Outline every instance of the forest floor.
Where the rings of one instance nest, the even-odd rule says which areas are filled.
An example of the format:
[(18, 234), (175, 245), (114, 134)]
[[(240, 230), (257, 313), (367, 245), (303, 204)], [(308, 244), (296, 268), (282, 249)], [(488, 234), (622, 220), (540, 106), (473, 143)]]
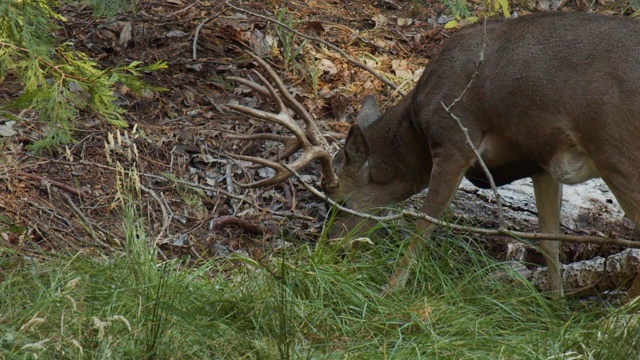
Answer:
[[(254, 142), (232, 139), (233, 135), (279, 132), (283, 130), (230, 110), (225, 104), (240, 104), (267, 111), (278, 111), (273, 101), (228, 78), (258, 79), (253, 70), (265, 73), (245, 51), (250, 50), (267, 61), (295, 97), (334, 139), (346, 133), (365, 95), (374, 94), (385, 109), (402, 96), (319, 41), (296, 36), (274, 24), (273, 18), (336, 46), (408, 91), (430, 59), (456, 30), (447, 28), (449, 10), (436, 0), (235, 0), (232, 7), (222, 0), (140, 0), (135, 10), (109, 20), (94, 18), (90, 8), (58, 8), (66, 20), (55, 35), (107, 68), (121, 64), (167, 62), (167, 69), (143, 74), (145, 82), (166, 90), (139, 97), (123, 85), (117, 89), (118, 102), (126, 111), (127, 128), (111, 127), (94, 114), (80, 113), (72, 144), (37, 154), (28, 148), (48, 130), (29, 109), (15, 114), (22, 122), (0, 122), (0, 359), (34, 358), (45, 359), (499, 359), (626, 359), (640, 353), (640, 301), (621, 302), (625, 292), (604, 290), (552, 300), (504, 261), (514, 243), (506, 237), (487, 238), (443, 228), (430, 240), (428, 254), (411, 263), (408, 285), (396, 291), (382, 292), (410, 240), (410, 225), (388, 226), (384, 237), (329, 239), (324, 235), (325, 203), (293, 178), (271, 187), (248, 189), (237, 184), (261, 180), (273, 175), (231, 155), (272, 156), (281, 148), (275, 141)], [(495, 228), (497, 212), (489, 194), (463, 189), (455, 201), (455, 221)], [(620, 252), (621, 247), (565, 243), (562, 260), (571, 262)], [(569, 234), (619, 234), (596, 210), (583, 218), (580, 226), (564, 226)], [(628, 11), (628, 3), (569, 1), (567, 9), (617, 14)], [(513, 229), (527, 231), (535, 226), (535, 206), (530, 202), (514, 207)], [(9, 75), (0, 86), (0, 104), (15, 98), (23, 87)], [(302, 179), (317, 186), (321, 177), (318, 163), (302, 170)], [(509, 4), (519, 16), (536, 11), (534, 3)], [(467, 1), (473, 14), (483, 14), (485, 1)], [(524, 261), (542, 265), (541, 253), (531, 250)], [(412, 207), (419, 197), (400, 206)]]
[[(0, 243), (7, 249), (45, 259), (52, 253), (91, 254), (119, 250), (123, 247), (122, 211), (123, 196), (122, 176), (135, 169), (142, 191), (136, 202), (146, 222), (146, 230), (161, 259), (187, 256), (195, 261), (240, 252), (258, 260), (283, 239), (315, 243), (322, 231), (326, 211), (323, 201), (307, 191), (295, 178), (269, 188), (247, 189), (233, 184), (259, 180), (272, 174), (265, 170), (250, 170), (247, 163), (233, 159), (229, 154), (268, 156), (274, 154), (275, 143), (255, 143), (231, 139), (228, 135), (273, 132), (273, 126), (250, 119), (224, 106), (230, 102), (274, 111), (274, 103), (227, 79), (230, 75), (248, 78), (257, 64), (243, 52), (248, 49), (265, 58), (324, 130), (345, 134), (365, 94), (375, 94), (385, 109), (401, 96), (364, 70), (349, 63), (347, 59), (317, 41), (296, 36), (264, 18), (277, 19), (306, 34), (323, 38), (384, 75), (407, 91), (433, 55), (456, 29), (446, 29), (448, 9), (438, 1), (306, 0), (284, 2), (245, 0), (232, 2), (235, 6), (264, 16), (259, 18), (215, 0), (194, 2), (142, 0), (135, 11), (109, 20), (93, 18), (90, 9), (60, 9), (68, 21), (62, 24), (57, 36), (108, 67), (133, 61), (148, 63), (165, 60), (168, 69), (143, 75), (146, 82), (166, 90), (141, 98), (120, 87), (118, 97), (130, 127), (121, 130), (104, 124), (91, 113), (78, 118), (74, 142), (63, 148), (36, 154), (27, 149), (47, 128), (28, 111), (20, 114), (26, 121), (14, 125), (15, 134), (2, 139), (3, 177), (0, 204)], [(567, 245), (573, 260), (604, 253), (616, 253), (620, 248)], [(14, 99), (21, 86), (8, 77), (0, 91), (0, 101)], [(496, 258), (504, 258), (507, 240), (501, 239), (486, 246)], [(320, 175), (317, 163), (304, 171), (305, 179), (317, 184)], [(536, 11), (532, 4), (510, 4), (519, 16)], [(623, 12), (617, 3), (597, 4), (600, 12)], [(469, 1), (472, 13), (483, 13), (484, 1)], [(587, 4), (572, 2), (566, 7), (583, 11)], [(123, 30), (130, 27), (131, 37), (123, 41)]]

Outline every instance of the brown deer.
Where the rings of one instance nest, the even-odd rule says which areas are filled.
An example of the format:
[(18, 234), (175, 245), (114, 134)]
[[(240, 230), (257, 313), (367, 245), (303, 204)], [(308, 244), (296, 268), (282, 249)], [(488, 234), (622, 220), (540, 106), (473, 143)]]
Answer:
[[(265, 113), (235, 105), (234, 109), (286, 126), (293, 131), (305, 154), (292, 165), (299, 170), (307, 160), (320, 158), (325, 176), (322, 187), (330, 198), (350, 208), (366, 211), (401, 201), (424, 189), (428, 189), (421, 211), (437, 219), (450, 203), (464, 175), (478, 187), (488, 187), (489, 182), (463, 132), (444, 106), (459, 100), (451, 109), (468, 131), (468, 135), (498, 186), (526, 177), (533, 178), (540, 232), (559, 233), (559, 217), (563, 184), (576, 184), (595, 177), (602, 177), (620, 203), (627, 216), (636, 224), (640, 224), (640, 22), (633, 19), (580, 13), (558, 13), (539, 14), (469, 26), (452, 36), (438, 54), (432, 58), (415, 88), (396, 105), (380, 116), (374, 100), (366, 99), (355, 124), (350, 129), (343, 148), (333, 159), (333, 171), (326, 141), (311, 118), (280, 84), (279, 89), (289, 106), (304, 117), (311, 136), (305, 139), (302, 129), (289, 117), (285, 123)], [(547, 260), (552, 296), (563, 296), (562, 281), (558, 257), (559, 245), (557, 241), (541, 241), (541, 247)], [(402, 286), (406, 279), (408, 262), (418, 257), (425, 241), (417, 238), (410, 244), (402, 263), (390, 280), (390, 287)], [(276, 162), (246, 158), (277, 169), (277, 174), (273, 181), (279, 181), (291, 174)], [(335, 229), (351, 229), (358, 219), (339, 215)], [(251, 83), (254, 90), (277, 97), (275, 90)], [(425, 238), (433, 228), (424, 222)], [(281, 117), (288, 115), (281, 101)], [(270, 180), (256, 185), (268, 185), (274, 183)]]

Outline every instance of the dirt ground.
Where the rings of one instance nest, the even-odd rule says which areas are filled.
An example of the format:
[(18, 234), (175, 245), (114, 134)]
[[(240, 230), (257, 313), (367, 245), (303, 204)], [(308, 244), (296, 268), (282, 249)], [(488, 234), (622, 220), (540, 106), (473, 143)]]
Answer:
[[(116, 163), (137, 170), (142, 189), (139, 205), (147, 225), (148, 239), (157, 242), (160, 259), (188, 255), (195, 260), (225, 255), (237, 250), (258, 258), (282, 241), (316, 241), (325, 215), (324, 203), (293, 180), (265, 189), (245, 189), (233, 183), (259, 180), (270, 174), (266, 170), (250, 170), (246, 163), (229, 158), (228, 154), (267, 156), (276, 152), (276, 142), (257, 143), (230, 139), (228, 135), (275, 131), (272, 125), (252, 120), (223, 106), (231, 102), (276, 112), (274, 103), (225, 78), (232, 76), (255, 78), (256, 63), (242, 51), (249, 49), (266, 59), (324, 130), (344, 134), (363, 96), (374, 93), (385, 107), (394, 103), (400, 95), (321, 43), (294, 36), (266, 20), (229, 7), (224, 1), (142, 0), (136, 10), (108, 21), (93, 18), (90, 9), (60, 9), (67, 19), (58, 35), (107, 67), (138, 60), (148, 64), (161, 60), (169, 64), (166, 70), (145, 74), (145, 81), (167, 90), (141, 99), (120, 87), (119, 104), (127, 110), (128, 129), (118, 129), (104, 124), (94, 113), (79, 117), (73, 143), (56, 151), (35, 155), (25, 147), (42, 136), (46, 126), (35, 121), (25, 121), (14, 126), (18, 134), (2, 139), (3, 170), (0, 185), (0, 230), (2, 246), (37, 258), (60, 252), (93, 254), (121, 249), (123, 241), (119, 172)], [(236, 0), (233, 5), (272, 18), (277, 18), (306, 34), (317, 36), (343, 49), (350, 57), (363, 61), (399, 85), (416, 75), (455, 29), (444, 29), (446, 7), (436, 0), (417, 1), (327, 0), (274, 1)], [(11, 99), (21, 90), (9, 77), (0, 89), (0, 101)], [(313, 164), (303, 173), (309, 181), (318, 183), (319, 167)], [(132, 26), (132, 38), (122, 45), (121, 36), (124, 27)], [(521, 15), (536, 9), (520, 5), (511, 5)], [(472, 11), (481, 12), (484, 2), (469, 2)], [(505, 247), (503, 240), (493, 251), (498, 258)], [(580, 9), (587, 5), (576, 1), (569, 6)], [(29, 120), (35, 116), (27, 111), (20, 116)]]

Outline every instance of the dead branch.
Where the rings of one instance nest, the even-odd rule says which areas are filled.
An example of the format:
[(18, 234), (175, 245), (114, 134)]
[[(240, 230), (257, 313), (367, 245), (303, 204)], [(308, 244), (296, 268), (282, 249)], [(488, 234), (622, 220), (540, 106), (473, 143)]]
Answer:
[(239, 217), (230, 215), (231, 216), (221, 216), (214, 219), (212, 224), (212, 228), (220, 228), (232, 226), (238, 227), (244, 230), (249, 233), (256, 235), (270, 234), (275, 232), (274, 228), (253, 223)]
[(19, 170), (15, 170), (14, 173), (15, 175), (29, 179), (38, 181), (45, 184), (49, 184), (55, 187), (77, 196), (82, 197), (87, 197), (86, 193), (78, 189), (76, 189), (68, 185), (61, 182), (43, 177), (39, 175), (27, 173)]
[(460, 119), (451, 111), (451, 108), (459, 102), (478, 76), (480, 67), (484, 60), (484, 53), (486, 45), (486, 23), (487, 19), (485, 16), (484, 21), (484, 27), (483, 42), (479, 57), (479, 61), (473, 74), (466, 86), (457, 98), (448, 106), (447, 106), (441, 101), (442, 106), (446, 112), (457, 124), (464, 134), (466, 142), (472, 150), (477, 160), (488, 180), (495, 197), (498, 209), (498, 225), (499, 229), (506, 229), (505, 224), (503, 207), (501, 198), (494, 180), (488, 168), (484, 162), (480, 153), (473, 143), (469, 135), (468, 130), (462, 123)]
[(505, 229), (504, 211), (501, 198), (494, 180), (488, 168), (484, 162), (481, 155), (478, 150), (473, 143), (469, 135), (468, 130), (462, 123), (460, 119), (452, 112), (450, 111), (450, 107), (445, 106), (441, 101), (441, 104), (444, 108), (448, 115), (455, 121), (462, 131), (465, 137), (465, 140), (475, 155), (476, 159), (486, 175), (493, 193), (495, 197), (498, 210), (498, 225), (500, 229)]
[(380, 216), (364, 213), (345, 207), (331, 199), (322, 192), (304, 181), (300, 175), (293, 168), (288, 168), (296, 179), (312, 193), (341, 211), (361, 218), (381, 222), (386, 222), (399, 220), (407, 217), (424, 220), (432, 224), (449, 228), (455, 230), (475, 233), (487, 236), (507, 235), (517, 240), (525, 239), (530, 240), (552, 240), (577, 243), (588, 243), (604, 245), (618, 245), (630, 248), (640, 248), (640, 242), (625, 239), (596, 236), (588, 236), (561, 234), (538, 233), (515, 231), (504, 229), (489, 229), (460, 225), (437, 219), (423, 213), (404, 210), (394, 214), (384, 216)]

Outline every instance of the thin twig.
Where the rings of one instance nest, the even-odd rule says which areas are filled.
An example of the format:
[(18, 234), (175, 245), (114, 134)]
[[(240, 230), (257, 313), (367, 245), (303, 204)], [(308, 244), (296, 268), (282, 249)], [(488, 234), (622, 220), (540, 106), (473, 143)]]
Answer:
[(227, 192), (232, 193), (233, 193), (234, 188), (234, 184), (232, 176), (232, 167), (231, 163), (227, 163), (225, 167), (225, 174), (226, 188)]
[[(196, 61), (197, 59), (197, 43), (199, 35), (201, 29), (207, 22), (211, 20), (211, 18), (205, 18), (197, 27), (195, 33), (192, 46), (193, 47), (192, 52), (192, 60)], [(201, 70), (201, 64), (196, 64), (191, 67), (197, 70)]]
[(494, 180), (488, 168), (484, 162), (480, 153), (473, 143), (469, 135), (468, 130), (462, 123), (460, 119), (451, 111), (451, 108), (457, 104), (462, 98), (466, 92), (471, 86), (479, 73), (480, 67), (483, 63), (484, 59), (484, 53), (486, 45), (486, 16), (484, 19), (484, 27), (483, 42), (480, 54), (480, 58), (475, 70), (470, 80), (461, 93), (448, 107), (441, 101), (442, 106), (446, 112), (457, 124), (463, 132), (465, 136), (466, 142), (472, 150), (478, 162), (486, 176), (496, 199), (498, 210), (498, 228), (502, 230), (506, 229), (505, 225), (503, 205), (502, 204), (501, 198)]
[(67, 203), (73, 211), (79, 218), (83, 224), (85, 229), (89, 234), (93, 240), (101, 246), (105, 248), (109, 249), (113, 251), (114, 249), (110, 246), (98, 238), (89, 221), (84, 215), (76, 206), (71, 199), (66, 193), (62, 192), (60, 194), (64, 197)]
[[(103, 168), (114, 171), (121, 171), (127, 174), (133, 174), (166, 182), (173, 182), (182, 185), (200, 189), (242, 201), (246, 201), (245, 197), (240, 195), (234, 194), (218, 188), (198, 184), (178, 179), (170, 179), (166, 177), (147, 173), (136, 173), (126, 170), (119, 170), (111, 166), (85, 160), (81, 160), (78, 162), (71, 162), (60, 160), (53, 160), (51, 162), (74, 165), (83, 165)], [(285, 218), (293, 218), (308, 221), (312, 221), (315, 219), (309, 216), (287, 212), (277, 211), (267, 208), (258, 207), (259, 211), (263, 211), (275, 216), (279, 216)]]
[(498, 208), (498, 223), (499, 229), (506, 229), (505, 225), (503, 205), (501, 199), (501, 198), (494, 180), (488, 168), (484, 162), (481, 155), (478, 150), (473, 143), (469, 135), (468, 130), (462, 123), (460, 119), (453, 113), (452, 113), (448, 107), (441, 102), (441, 106), (442, 105), (449, 116), (456, 121), (456, 122), (465, 135), (465, 140), (466, 142), (472, 150), (478, 162), (486, 176), (490, 184), (490, 186), (496, 199), (496, 203)]
[[(214, 193), (221, 194), (228, 197), (242, 201), (247, 201), (245, 197), (240, 195), (234, 194), (218, 188), (207, 186), (202, 185), (178, 179), (171, 179), (164, 177), (152, 174), (144, 173), (140, 173), (139, 175), (164, 181), (171, 182), (190, 187), (196, 188)], [(262, 211), (264, 211), (276, 216), (280, 216), (286, 218), (294, 218), (306, 221), (312, 221), (315, 219), (313, 217), (287, 212), (277, 211), (267, 208), (258, 208)]]
[(484, 60), (484, 53), (486, 45), (486, 23), (487, 19), (485, 16), (484, 21), (483, 43), (481, 49), (479, 61), (476, 67), (476, 69), (469, 82), (458, 98), (457, 98), (449, 105), (449, 109), (450, 108), (456, 105), (470, 87), (479, 73), (479, 69), (482, 64)]
[(214, 219), (212, 224), (212, 228), (221, 228), (229, 226), (235, 226), (243, 229), (249, 233), (259, 235), (274, 233), (275, 229), (271, 227), (261, 225), (252, 223), (242, 218), (235, 216), (232, 215), (228, 216), (221, 216)]
[(167, 19), (174, 16), (179, 14), (189, 9), (199, 3), (200, 0), (197, 0), (183, 8), (173, 12), (164, 16), (165, 19)]
[(401, 92), (402, 87), (408, 83), (413, 82), (416, 78), (420, 78), (421, 77), (423, 72), (417, 73), (419, 72), (415, 72), (411, 78), (407, 79), (400, 84), (397, 89), (394, 90), (390, 97), (392, 99), (396, 93), (401, 93)]
[(152, 189), (148, 188), (141, 184), (140, 185), (140, 189), (145, 192), (149, 193), (158, 203), (160, 207), (162, 214), (163, 220), (163, 224), (159, 232), (153, 245), (155, 247), (159, 243), (160, 239), (169, 226), (171, 221), (171, 219), (168, 214), (168, 212), (162, 200)]
[(604, 245), (618, 245), (630, 248), (640, 248), (640, 242), (623, 239), (616, 239), (605, 237), (542, 233), (538, 233), (514, 231), (503, 229), (489, 229), (460, 225), (437, 219), (423, 213), (404, 210), (394, 214), (383, 216), (378, 216), (360, 212), (346, 207), (336, 202), (314, 187), (303, 180), (301, 175), (286, 165), (284, 165), (293, 175), (304, 186), (315, 195), (327, 202), (341, 211), (361, 218), (381, 222), (386, 222), (398, 220), (407, 217), (424, 220), (435, 225), (443, 226), (450, 229), (475, 233), (490, 236), (506, 235), (516, 239), (541, 240), (553, 240), (577, 243), (590, 243)]
[(15, 170), (15, 175), (23, 177), (28, 179), (40, 181), (40, 182), (49, 184), (60, 189), (80, 197), (86, 197), (87, 195), (86, 193), (78, 189), (76, 189), (68, 185), (58, 181), (43, 177), (39, 175), (28, 173), (19, 170)]
[(277, 20), (260, 14), (255, 13), (233, 5), (227, 0), (225, 4), (241, 12), (267, 20), (285, 28), (289, 31), (304, 38), (321, 43), (337, 52), (350, 63), (361, 68), (370, 73), (375, 77), (393, 89), (398, 91), (403, 97), (407, 94), (401, 90), (400, 91), (398, 86), (365, 64), (352, 58), (345, 52), (337, 46), (318, 37), (304, 34)]

